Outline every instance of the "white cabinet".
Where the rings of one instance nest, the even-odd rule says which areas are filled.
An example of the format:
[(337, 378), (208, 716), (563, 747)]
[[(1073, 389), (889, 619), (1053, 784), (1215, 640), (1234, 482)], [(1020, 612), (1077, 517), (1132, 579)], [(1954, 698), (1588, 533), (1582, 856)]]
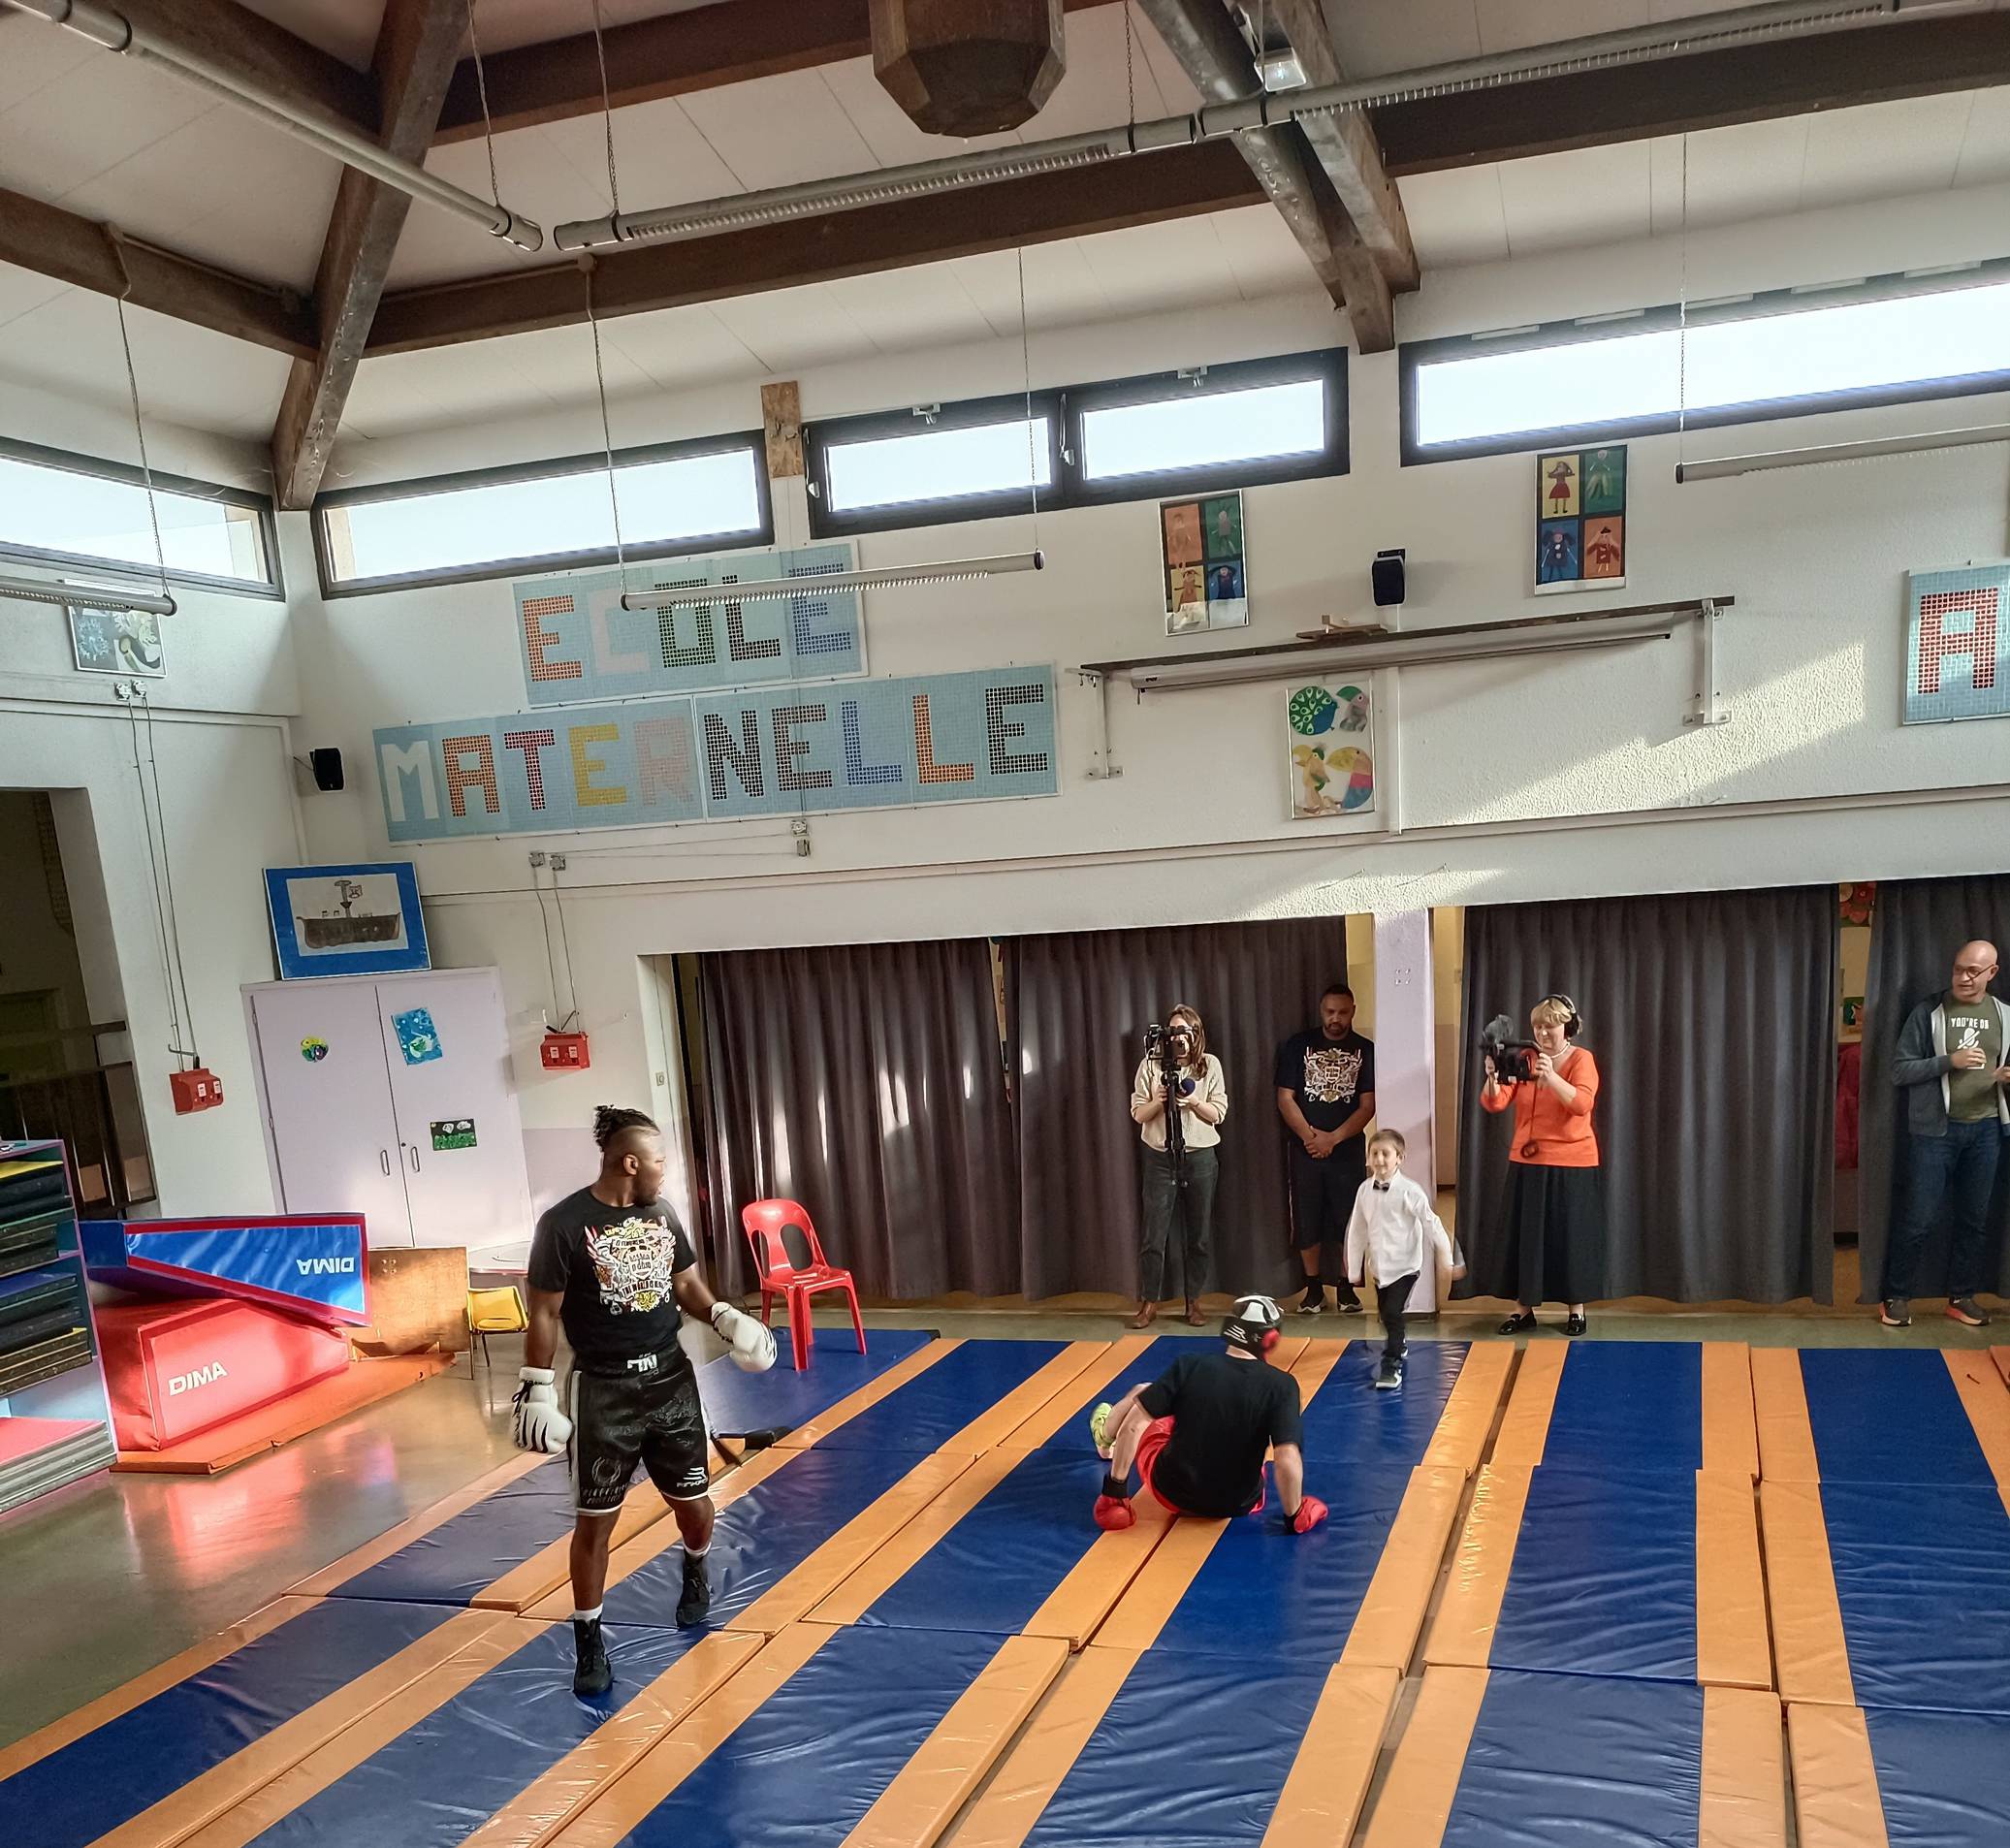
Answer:
[(498, 972), (469, 969), (383, 977), (347, 977), (258, 985), (244, 990), (275, 1193), (286, 1213), (360, 1212), (373, 1245), (464, 1246), (485, 1263), (522, 1262), (531, 1234), (530, 1204)]

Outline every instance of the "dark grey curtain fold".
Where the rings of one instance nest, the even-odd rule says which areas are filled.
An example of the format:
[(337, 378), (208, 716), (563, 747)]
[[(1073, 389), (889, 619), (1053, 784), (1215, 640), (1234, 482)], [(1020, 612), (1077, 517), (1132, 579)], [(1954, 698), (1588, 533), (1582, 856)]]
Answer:
[[(2010, 953), (2010, 874), (1930, 880), (1879, 882), (1874, 901), (1866, 998), (1859, 1115), (1859, 1239), (1862, 1280), (1859, 1300), (1867, 1303), (1879, 1299), (1889, 1229), (1906, 1179), (1903, 1100), (1891, 1082), (1896, 1037), (1914, 1004), (1947, 989), (1955, 953), (1967, 940), (1983, 938)], [(1997, 1228), (1996, 1289), (2010, 1288), (2010, 1161), (2000, 1161), (1991, 1209), (1993, 1225)], [(1925, 1251), (1919, 1274), (1919, 1294), (1944, 1293), (1948, 1246), (1944, 1225)], [(1990, 992), (2010, 1000), (2010, 978), (1999, 974)]]
[(1478, 1032), (1494, 1013), (1507, 1012), (1526, 1038), (1529, 1008), (1547, 992), (1567, 992), (1578, 1004), (1602, 1080), (1596, 1113), (1610, 1227), (1608, 1295), (1647, 1294), (1680, 1301), (1832, 1299), (1836, 905), (1833, 886), (1469, 908), (1465, 914), (1464, 1086), (1460, 1101), (1458, 1227), (1470, 1272), (1458, 1294), (1513, 1295), (1498, 1229), (1510, 1118), (1489, 1116), (1478, 1106)]
[(709, 954), (700, 959), (707, 1039), (711, 1184), (706, 1204), (721, 1294), (750, 1289), (752, 1266), (737, 1215), (743, 1204), (761, 1197), (792, 1197), (807, 1207), (832, 1262), (851, 1268), (861, 1293), (880, 1297), (928, 1297), (958, 1291), (996, 1294), (1016, 1290), (1019, 1220), (1011, 1115), (1004, 1081), (989, 945), (984, 939)]
[[(1075, 1291), (1135, 1291), (1140, 1207), (1137, 1135), (1127, 1107), (1145, 1027), (1184, 1001), (1201, 1013), (1210, 1050), (1222, 1060), (1229, 1097), (1213, 1221), (1214, 1290), (1282, 1290), (1291, 1275), (1283, 1131), (1274, 1103), (1273, 1058), (1281, 1040), (1316, 1022), (1319, 996), (1328, 983), (1346, 978), (1345, 919), (1328, 918), (1040, 936), (1008, 940), (1005, 947), (1010, 1066), (1016, 1092), (1021, 1226), (1019, 1289), (1031, 1298)], [(1185, 1286), (1169, 1259), (1168, 1293)]]

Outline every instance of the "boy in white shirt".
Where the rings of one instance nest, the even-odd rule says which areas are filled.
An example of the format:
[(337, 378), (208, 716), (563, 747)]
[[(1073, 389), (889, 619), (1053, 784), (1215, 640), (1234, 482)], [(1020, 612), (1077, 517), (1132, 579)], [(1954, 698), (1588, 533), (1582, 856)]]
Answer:
[(1347, 1228), (1345, 1252), (1348, 1280), (1356, 1286), (1363, 1281), (1364, 1259), (1372, 1260), (1378, 1287), (1378, 1310), (1386, 1329), (1386, 1345), (1375, 1386), (1388, 1390), (1401, 1386), (1405, 1351), (1404, 1313), (1409, 1294), (1426, 1259), (1433, 1249), (1443, 1268), (1451, 1270), (1453, 1257), (1451, 1240), (1424, 1188), (1400, 1172), (1407, 1144), (1399, 1132), (1384, 1128), (1369, 1138), (1367, 1154), (1370, 1177), (1359, 1187)]

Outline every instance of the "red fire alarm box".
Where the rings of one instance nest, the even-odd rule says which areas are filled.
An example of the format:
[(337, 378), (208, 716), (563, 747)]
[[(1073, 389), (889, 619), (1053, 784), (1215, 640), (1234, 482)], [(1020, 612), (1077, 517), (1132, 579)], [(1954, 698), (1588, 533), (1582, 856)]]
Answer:
[(547, 1031), (541, 1044), (541, 1063), (546, 1069), (571, 1070), (588, 1068), (590, 1064), (588, 1036), (581, 1032)]
[(220, 1082), (212, 1072), (201, 1066), (171, 1073), (171, 1088), (175, 1114), (185, 1114), (219, 1106), (224, 1099)]

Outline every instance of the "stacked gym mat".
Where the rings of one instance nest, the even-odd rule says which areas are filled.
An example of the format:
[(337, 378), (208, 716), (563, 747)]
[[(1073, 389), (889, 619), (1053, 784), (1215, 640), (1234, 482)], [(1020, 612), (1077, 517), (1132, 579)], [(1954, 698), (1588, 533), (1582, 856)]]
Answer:
[[(870, 1363), (764, 1380), (707, 1369), (713, 1423), (779, 1424), (761, 1386), (788, 1395), (794, 1432), (719, 1479), (712, 1625), (681, 1634), (670, 1620), (681, 1566), (676, 1527), (645, 1486), (620, 1516), (607, 1602), (618, 1681), (604, 1704), (571, 1697), (563, 1465), (523, 1458), (305, 1581), (255, 1618), (0, 1756), (0, 1807), (49, 1848), (611, 1848), (623, 1843), (1148, 1844), (1398, 1848), (1563, 1842), (1584, 1848), (1785, 1848), (1788, 1741), (1802, 1848), (1983, 1848), (2010, 1837), (1994, 1767), (2010, 1739), (2001, 1635), (2006, 1522), (2010, 1391), (1986, 1355), (1769, 1354), (1683, 1344), (1416, 1345), (1402, 1394), (1372, 1390), (1373, 1348), (1327, 1340), (1282, 1345), (1305, 1400), (1308, 1477), (1333, 1516), (1311, 1536), (1287, 1538), (1268, 1521), (1168, 1521), (1148, 1509), (1127, 1533), (1100, 1535), (1087, 1515), (1101, 1471), (1082, 1427), (1090, 1406), (1164, 1369), (1177, 1342), (960, 1342), (876, 1336)], [(1403, 1679), (1420, 1650), (1426, 1667), (1372, 1806), (1365, 1803)], [(1849, 1514), (1876, 1463), (1892, 1514)], [(1761, 1503), (1771, 1583), (1759, 1574)]]

